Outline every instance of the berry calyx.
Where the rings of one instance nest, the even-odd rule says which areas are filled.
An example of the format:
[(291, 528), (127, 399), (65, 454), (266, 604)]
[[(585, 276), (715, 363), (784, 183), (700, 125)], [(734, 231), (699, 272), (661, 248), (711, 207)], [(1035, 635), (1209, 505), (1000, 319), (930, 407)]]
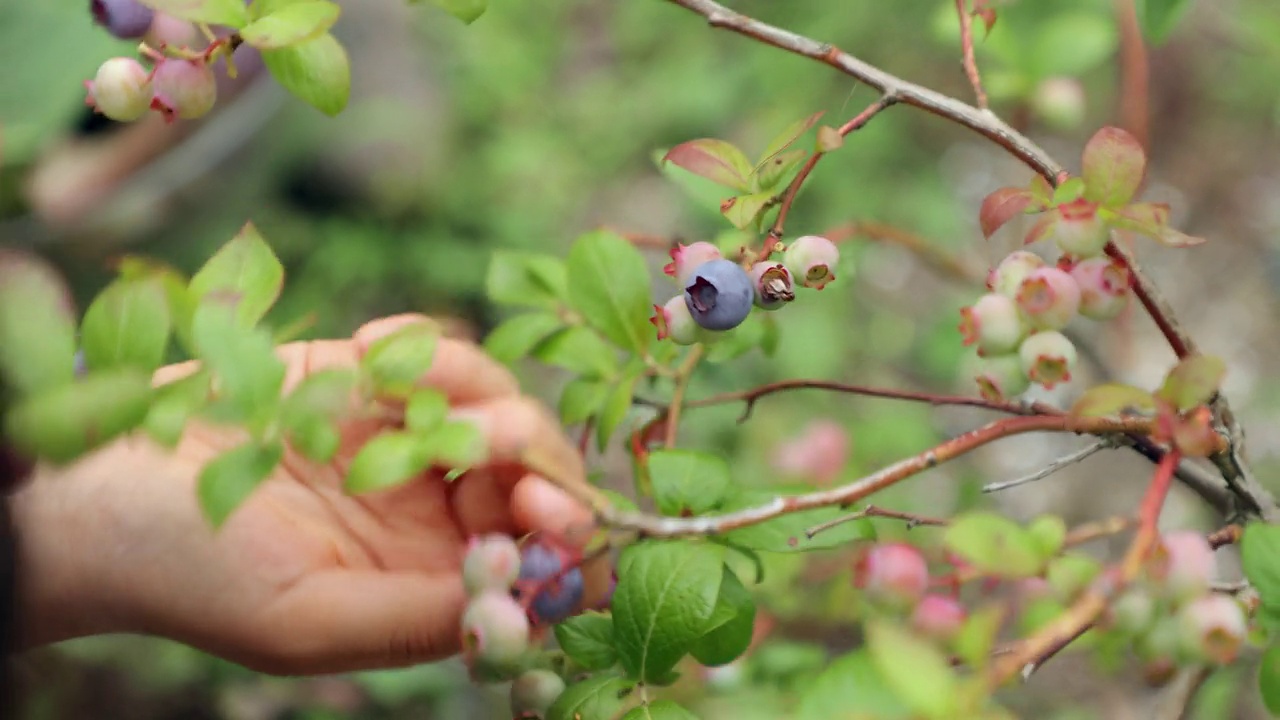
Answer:
[(463, 562), (462, 574), (465, 589), (469, 595), (475, 596), (487, 590), (508, 590), (516, 580), (520, 570), (521, 554), (514, 541), (508, 536), (496, 533), (471, 538)]
[(657, 329), (657, 336), (659, 340), (669, 339), (679, 345), (689, 345), (709, 339), (708, 332), (695, 321), (683, 296), (675, 296), (662, 306), (654, 305), (655, 314), (649, 320)]
[(799, 237), (788, 245), (784, 254), (783, 261), (793, 278), (797, 279), (803, 287), (821, 289), (835, 279), (834, 268), (839, 260), (839, 251), (835, 244), (824, 237), (811, 235)]
[(716, 259), (699, 265), (690, 276), (685, 288), (684, 300), (695, 322), (703, 328), (720, 331), (732, 329), (742, 323), (750, 313), (755, 298), (751, 280), (741, 267), (726, 259)]
[(1110, 233), (1107, 225), (1098, 214), (1098, 205), (1081, 198), (1072, 202), (1063, 204), (1058, 207), (1058, 216), (1053, 229), (1056, 244), (1065, 253), (1078, 258), (1089, 258), (1101, 254), (1108, 241)]
[(749, 275), (753, 285), (755, 305), (765, 310), (775, 310), (795, 299), (791, 274), (782, 263), (760, 262), (752, 266)]
[(105, 61), (98, 69), (94, 79), (84, 83), (88, 91), (86, 103), (104, 116), (120, 122), (129, 122), (141, 118), (150, 107), (152, 88), (147, 71), (135, 58), (117, 57)]
[(1026, 335), (1029, 329), (1015, 302), (1007, 296), (996, 293), (990, 293), (980, 298), (974, 305), (962, 309), (959, 329), (963, 336), (965, 345), (976, 344), (979, 355), (997, 355), (1010, 353), (1015, 350)]
[(1054, 267), (1043, 267), (1029, 272), (1019, 287), (1016, 297), (1017, 305), (1033, 328), (1041, 330), (1057, 330), (1066, 326), (1077, 314), (1080, 303), (1080, 288), (1069, 273)]
[(1078, 360), (1077, 350), (1067, 337), (1056, 331), (1046, 331), (1033, 334), (1023, 341), (1019, 349), (1019, 355), (1023, 371), (1029, 379), (1047, 389), (1051, 389), (1060, 383), (1069, 381)]
[(167, 122), (173, 122), (175, 118), (192, 119), (201, 117), (209, 112), (216, 102), (217, 92), (216, 78), (206, 63), (201, 60), (192, 60), (181, 58), (165, 58), (154, 69), (151, 80), (154, 93), (150, 107), (161, 113)]
[(1129, 299), (1130, 277), (1127, 268), (1119, 262), (1107, 257), (1095, 257), (1079, 261), (1070, 266), (1069, 272), (1080, 289), (1080, 299), (1079, 314), (1095, 320), (1108, 320), (1116, 318), (1127, 304)]
[(913, 546), (903, 543), (883, 543), (871, 547), (861, 557), (854, 567), (854, 584), (864, 590), (870, 599), (894, 607), (911, 607), (923, 597), (928, 589), (929, 575), (927, 564), (922, 554)]
[(704, 241), (699, 241), (688, 245), (678, 244), (669, 251), (672, 261), (664, 266), (663, 270), (665, 274), (672, 277), (682, 286), (686, 285), (691, 275), (696, 268), (705, 263), (723, 257), (720, 251), (714, 244)]
[(1020, 250), (1009, 254), (989, 273), (987, 283), (988, 289), (1010, 297), (1015, 297), (1024, 279), (1033, 271), (1046, 266), (1045, 262), (1041, 257), (1030, 251)]
[(137, 0), (91, 0), (90, 9), (95, 23), (103, 27), (114, 36), (121, 39), (140, 39), (146, 34), (152, 23), (154, 11)]
[(467, 656), (486, 663), (505, 664), (516, 662), (528, 650), (531, 631), (529, 620), (523, 608), (505, 592), (488, 590), (473, 598), (464, 611), (461, 625), (463, 649)]

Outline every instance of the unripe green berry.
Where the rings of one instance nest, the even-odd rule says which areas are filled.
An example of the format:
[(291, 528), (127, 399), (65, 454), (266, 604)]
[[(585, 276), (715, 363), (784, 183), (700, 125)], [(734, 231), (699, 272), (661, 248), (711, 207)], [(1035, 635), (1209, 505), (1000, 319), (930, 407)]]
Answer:
[(964, 338), (964, 345), (976, 344), (980, 355), (1000, 355), (1014, 352), (1030, 329), (1015, 302), (1007, 296), (996, 293), (990, 293), (980, 298), (975, 304), (961, 310), (962, 319), (959, 328)]
[(518, 602), (505, 592), (490, 589), (473, 598), (464, 611), (461, 626), (464, 650), (469, 655), (491, 663), (504, 664), (513, 663), (520, 659), (529, 647), (531, 630), (527, 614)]
[(1019, 287), (1016, 298), (1018, 306), (1032, 327), (1039, 330), (1058, 330), (1066, 326), (1077, 314), (1080, 302), (1080, 289), (1070, 274), (1058, 268), (1045, 267), (1031, 271)]
[(996, 402), (1007, 400), (1019, 396), (1029, 388), (1030, 382), (1025, 372), (1019, 355), (1016, 353), (1007, 355), (979, 357), (974, 378), (979, 387), (980, 393), (984, 398)]
[(1050, 390), (1059, 383), (1070, 381), (1072, 373), (1078, 361), (1078, 355), (1073, 343), (1058, 331), (1044, 331), (1033, 334), (1023, 341), (1019, 349), (1019, 355), (1023, 372), (1032, 381)]
[(710, 340), (713, 336), (713, 331), (709, 331), (702, 327), (695, 321), (683, 295), (671, 298), (664, 306), (654, 305), (655, 312), (650, 321), (657, 329), (657, 336), (659, 340), (669, 339), (679, 345), (689, 345)]
[(1063, 252), (1076, 258), (1090, 258), (1101, 254), (1109, 239), (1110, 234), (1108, 226), (1097, 213), (1098, 205), (1082, 198), (1070, 203), (1063, 204), (1058, 207), (1058, 217), (1053, 230), (1056, 243)]
[(752, 282), (755, 293), (754, 300), (756, 306), (769, 311), (778, 309), (795, 298), (791, 274), (783, 264), (771, 262), (758, 262), (752, 266), (748, 274)]
[(1215, 575), (1216, 565), (1215, 553), (1204, 536), (1195, 531), (1174, 531), (1163, 535), (1147, 567), (1148, 575), (1154, 583), (1162, 584), (1162, 589), (1166, 595), (1176, 601), (1183, 601), (1206, 593)]
[(1244, 642), (1247, 631), (1247, 624), (1244, 612), (1239, 603), (1228, 596), (1212, 593), (1193, 600), (1182, 608), (1179, 614), (1182, 648), (1192, 659), (1226, 665), (1234, 660)]
[(509, 536), (495, 533), (471, 538), (464, 558), (462, 573), (464, 585), (469, 595), (476, 596), (487, 590), (509, 590), (519, 574), (521, 559), (519, 548)]
[(783, 261), (795, 281), (808, 288), (821, 289), (835, 279), (834, 269), (839, 260), (839, 252), (837, 246), (825, 237), (810, 235), (800, 237), (789, 244), (784, 253)]
[(1009, 254), (989, 273), (987, 285), (990, 290), (1012, 298), (1016, 297), (1018, 291), (1024, 279), (1033, 271), (1046, 266), (1045, 262), (1041, 257), (1030, 251), (1020, 250)]
[(147, 70), (134, 58), (118, 57), (107, 60), (100, 66), (93, 80), (84, 82), (89, 92), (85, 102), (107, 118), (121, 122), (129, 122), (141, 118), (150, 107), (152, 87)]
[(539, 717), (543, 716), (565, 689), (566, 685), (563, 679), (555, 673), (548, 670), (534, 669), (522, 673), (513, 683), (511, 689), (511, 711), (517, 718), (528, 713)]
[(1113, 625), (1122, 632), (1135, 636), (1146, 632), (1156, 617), (1156, 601), (1150, 593), (1140, 588), (1131, 588), (1113, 603), (1110, 610), (1110, 617)]

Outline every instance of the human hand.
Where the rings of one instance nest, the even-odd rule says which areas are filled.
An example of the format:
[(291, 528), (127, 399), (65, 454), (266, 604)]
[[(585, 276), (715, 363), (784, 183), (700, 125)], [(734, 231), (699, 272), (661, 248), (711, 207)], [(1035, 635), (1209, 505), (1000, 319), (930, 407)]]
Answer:
[[(197, 505), (196, 478), (203, 464), (243, 439), (239, 431), (193, 422), (176, 451), (167, 451), (140, 437), (124, 438), (64, 470), (43, 469), (14, 499), (14, 514), (21, 544), (25, 644), (29, 646), (108, 631), (147, 633), (175, 639), (258, 670), (284, 674), (309, 674), (403, 665), (443, 658), (459, 650), (459, 621), (466, 601), (459, 570), (469, 536), (489, 532), (543, 532), (580, 545), (589, 533), (591, 513), (548, 482), (529, 473), (516, 461), (525, 447), (540, 447), (573, 463), (582, 477), (581, 461), (552, 416), (533, 400), (521, 395), (513, 375), (471, 343), (443, 337), (423, 383), (441, 390), (449, 399), (453, 418), (475, 421), (488, 441), (490, 461), (449, 484), (439, 470), (394, 489), (352, 497), (341, 490), (346, 466), (365, 441), (387, 426), (384, 420), (358, 420), (342, 427), (343, 446), (331, 464), (314, 463), (291, 451), (274, 474), (215, 532)], [(322, 368), (354, 367), (371, 342), (422, 317), (399, 316), (368, 323), (349, 340), (290, 343), (277, 349), (287, 366), (286, 389)], [(597, 603), (607, 591), (611, 572), (605, 562), (588, 563), (585, 605)], [(155, 378), (161, 383), (192, 371), (194, 364), (163, 367)]]

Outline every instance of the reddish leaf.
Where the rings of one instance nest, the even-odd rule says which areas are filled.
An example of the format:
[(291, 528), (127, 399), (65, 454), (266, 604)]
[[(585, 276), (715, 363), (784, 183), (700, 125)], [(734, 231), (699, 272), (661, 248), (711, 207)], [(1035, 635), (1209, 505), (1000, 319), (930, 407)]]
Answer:
[(1087, 143), (1083, 153), (1082, 172), (1086, 185), (1085, 197), (1106, 206), (1113, 207), (1125, 204), (1136, 194), (1145, 173), (1145, 153), (1140, 143), (1129, 132), (1113, 127), (1103, 127)]
[(987, 7), (978, 7), (972, 12), (973, 16), (978, 17), (984, 24), (987, 35), (989, 35), (997, 20), (997, 14), (994, 9)]
[(761, 158), (751, 172), (757, 172), (772, 158), (790, 146), (819, 120), (825, 111), (820, 111), (808, 117), (794, 122), (769, 142)]
[(1212, 424), (1212, 412), (1206, 407), (1202, 406), (1184, 418), (1175, 418), (1172, 423), (1172, 442), (1185, 456), (1205, 457), (1218, 450), (1222, 441)]
[(1123, 414), (1127, 410), (1148, 413), (1155, 410), (1155, 401), (1151, 393), (1142, 389), (1124, 384), (1112, 383), (1094, 387), (1085, 392), (1070, 409), (1069, 414), (1078, 417), (1099, 417)]
[(1167, 225), (1170, 212), (1169, 205), (1161, 203), (1136, 203), (1119, 209), (1113, 213), (1105, 213), (1110, 224), (1117, 229), (1128, 230), (1152, 237), (1156, 236), (1161, 228)]
[(989, 238), (1001, 227), (1015, 216), (1024, 212), (1034, 199), (1030, 190), (1022, 188), (1010, 187), (1003, 187), (994, 191), (985, 198), (980, 209), (980, 224), (985, 238)]
[(1044, 215), (1030, 228), (1024, 239), (1024, 245), (1028, 245), (1036, 242), (1047, 236), (1054, 228), (1060, 216), (1059, 211), (1055, 210)]
[(682, 168), (719, 184), (739, 190), (747, 190), (749, 186), (747, 179), (751, 172), (751, 168), (744, 154), (732, 144), (718, 139), (698, 139), (675, 146), (663, 157), (663, 162), (671, 162)]
[(1181, 412), (1208, 401), (1217, 391), (1226, 372), (1225, 363), (1219, 358), (1213, 356), (1195, 355), (1183, 360), (1169, 372), (1162, 386), (1156, 395), (1172, 404)]

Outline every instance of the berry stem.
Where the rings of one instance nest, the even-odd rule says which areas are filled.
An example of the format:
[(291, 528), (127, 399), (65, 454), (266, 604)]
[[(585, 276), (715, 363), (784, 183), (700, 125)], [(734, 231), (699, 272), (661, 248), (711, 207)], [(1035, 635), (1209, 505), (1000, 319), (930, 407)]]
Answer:
[(967, 77), (975, 93), (978, 109), (986, 110), (988, 106), (987, 94), (983, 88), (976, 60), (972, 24), (972, 16), (968, 8), (968, 0), (955, 0), (960, 26), (963, 66)]
[(676, 373), (675, 384), (672, 399), (666, 414), (667, 418), (664, 442), (665, 446), (669, 449), (676, 447), (681, 409), (690, 379), (704, 353), (704, 346), (700, 343), (694, 346)]

